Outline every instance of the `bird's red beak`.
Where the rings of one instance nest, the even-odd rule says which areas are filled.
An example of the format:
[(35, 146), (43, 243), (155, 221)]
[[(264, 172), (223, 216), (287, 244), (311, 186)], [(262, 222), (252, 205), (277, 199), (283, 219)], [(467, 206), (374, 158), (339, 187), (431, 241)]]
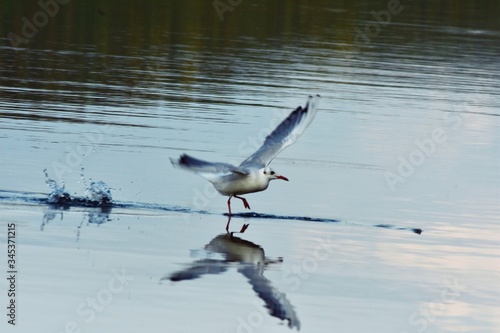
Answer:
[(287, 181), (289, 181), (288, 178), (287, 178), (283, 176), (280, 175), (275, 178), (280, 179)]

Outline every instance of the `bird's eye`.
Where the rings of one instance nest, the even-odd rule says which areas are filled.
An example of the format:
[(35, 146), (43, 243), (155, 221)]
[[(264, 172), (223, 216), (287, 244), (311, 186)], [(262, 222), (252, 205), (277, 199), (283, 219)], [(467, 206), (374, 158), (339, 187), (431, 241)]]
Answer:
[(271, 171), (271, 175), (274, 175), (276, 173), (273, 171)]

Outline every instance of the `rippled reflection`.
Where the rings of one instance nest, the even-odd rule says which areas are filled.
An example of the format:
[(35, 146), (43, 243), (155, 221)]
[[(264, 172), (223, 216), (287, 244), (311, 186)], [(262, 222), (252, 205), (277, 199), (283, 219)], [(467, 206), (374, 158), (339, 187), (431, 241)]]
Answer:
[[(264, 272), (269, 265), (282, 262), (283, 258), (271, 259), (267, 258), (263, 248), (259, 245), (244, 239), (237, 237), (232, 233), (219, 234), (209, 242), (205, 247), (208, 257), (203, 259), (197, 260), (184, 269), (165, 276), (161, 280), (169, 280), (175, 282), (197, 279), (205, 275), (215, 275), (223, 273), (232, 267), (236, 267), (237, 271), (246, 277), (248, 281), (259, 298), (263, 300), (268, 311), (271, 316), (287, 321), (289, 327), (300, 329), (300, 322), (294, 308), (287, 298), (285, 294), (274, 287), (271, 281), (263, 275)], [(222, 255), (221, 259), (209, 257), (212, 254)]]

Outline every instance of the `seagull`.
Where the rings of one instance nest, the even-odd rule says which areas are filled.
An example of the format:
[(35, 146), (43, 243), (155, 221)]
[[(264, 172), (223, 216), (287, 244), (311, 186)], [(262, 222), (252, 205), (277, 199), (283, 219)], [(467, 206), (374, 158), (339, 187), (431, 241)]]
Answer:
[(214, 275), (222, 274), (232, 268), (236, 267), (238, 272), (245, 276), (252, 288), (259, 298), (263, 300), (270, 315), (277, 318), (288, 322), (288, 327), (300, 329), (300, 321), (294, 307), (287, 298), (286, 294), (274, 287), (271, 281), (264, 276), (264, 272), (268, 269), (271, 264), (278, 264), (283, 262), (283, 258), (271, 259), (265, 256), (264, 249), (259, 245), (235, 236), (231, 233), (218, 235), (205, 246), (206, 254), (219, 254), (221, 258), (211, 256), (197, 260), (192, 263), (183, 270), (172, 273), (160, 279), (160, 281), (169, 280), (173, 282), (177, 282), (197, 279), (209, 274)]
[(317, 113), (320, 96), (309, 96), (305, 107), (299, 106), (285, 119), (280, 123), (272, 133), (267, 136), (261, 147), (238, 166), (221, 162), (210, 162), (198, 159), (185, 154), (181, 155), (178, 159), (170, 159), (174, 167), (181, 168), (198, 174), (211, 182), (217, 191), (224, 196), (229, 196), (227, 203), (229, 212), (228, 216), (231, 217), (231, 199), (234, 197), (242, 200), (244, 207), (250, 209), (248, 201), (240, 195), (262, 191), (267, 189), (270, 181), (276, 179), (288, 181), (286, 177), (277, 173), (268, 166), (272, 160), (283, 150), (294, 143), (311, 123)]

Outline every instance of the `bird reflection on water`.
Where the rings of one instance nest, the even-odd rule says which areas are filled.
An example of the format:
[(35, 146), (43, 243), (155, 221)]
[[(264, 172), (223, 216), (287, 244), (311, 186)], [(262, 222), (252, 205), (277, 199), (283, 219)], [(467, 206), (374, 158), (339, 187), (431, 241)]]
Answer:
[(271, 259), (265, 257), (264, 249), (260, 246), (254, 243), (235, 236), (234, 233), (225, 233), (217, 236), (213, 239), (205, 246), (205, 250), (210, 254), (218, 254), (222, 256), (222, 259), (206, 258), (197, 260), (184, 269), (168, 275), (162, 278), (161, 281), (168, 280), (176, 282), (196, 279), (208, 274), (219, 274), (223, 273), (236, 264), (237, 271), (246, 277), (248, 281), (259, 298), (263, 300), (268, 311), (271, 316), (287, 321), (289, 327), (300, 329), (300, 322), (294, 308), (286, 297), (284, 293), (276, 289), (272, 284), (272, 282), (263, 275), (268, 265), (279, 263), (283, 261), (283, 258)]

